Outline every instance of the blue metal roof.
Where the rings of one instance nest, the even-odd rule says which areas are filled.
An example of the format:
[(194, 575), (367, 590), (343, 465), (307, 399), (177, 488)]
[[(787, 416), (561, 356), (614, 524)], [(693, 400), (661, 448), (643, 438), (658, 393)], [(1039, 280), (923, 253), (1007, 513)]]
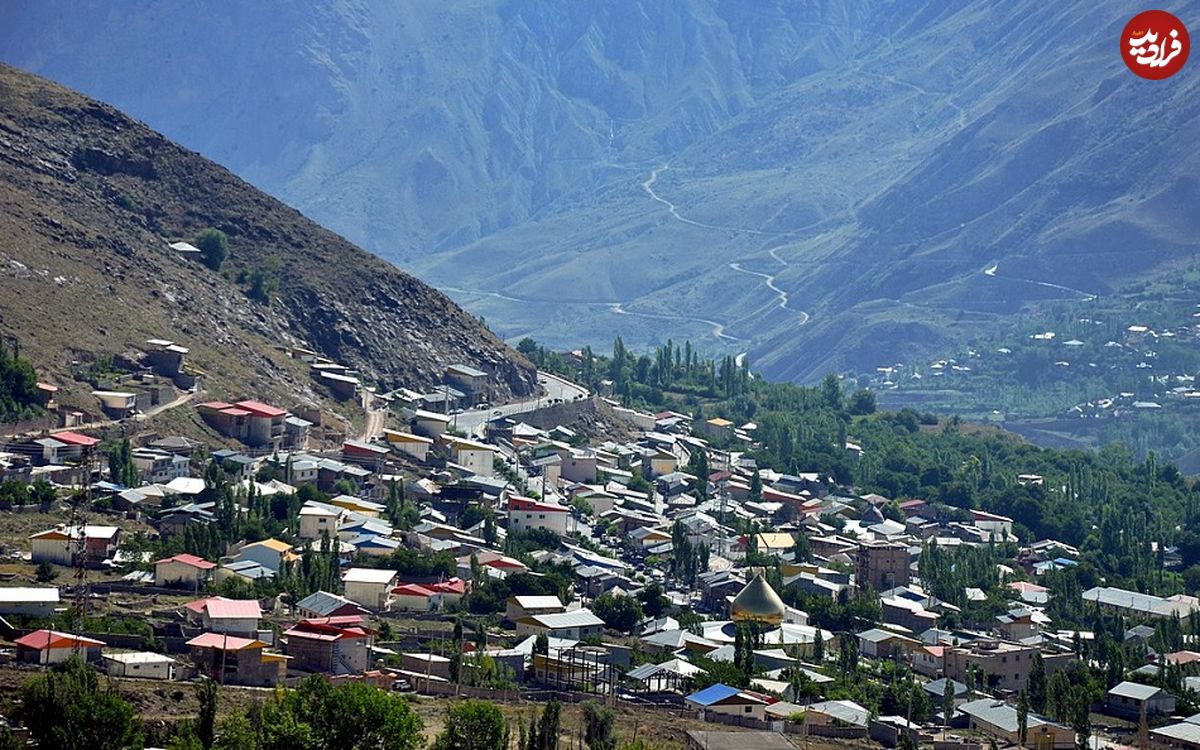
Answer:
[(687, 701), (703, 706), (709, 706), (733, 696), (736, 696), (740, 691), (736, 688), (720, 683), (718, 683), (687, 697)]

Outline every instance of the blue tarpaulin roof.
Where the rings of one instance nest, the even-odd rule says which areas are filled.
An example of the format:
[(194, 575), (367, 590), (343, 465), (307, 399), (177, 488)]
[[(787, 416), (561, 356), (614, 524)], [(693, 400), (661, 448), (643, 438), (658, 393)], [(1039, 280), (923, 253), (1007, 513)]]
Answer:
[(708, 706), (736, 695), (740, 692), (737, 688), (719, 683), (686, 697), (688, 701), (703, 706)]

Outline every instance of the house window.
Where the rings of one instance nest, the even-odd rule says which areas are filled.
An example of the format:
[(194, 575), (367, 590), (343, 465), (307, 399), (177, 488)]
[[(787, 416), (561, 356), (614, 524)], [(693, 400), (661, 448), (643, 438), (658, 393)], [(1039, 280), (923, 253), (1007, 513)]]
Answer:
[(752, 712), (752, 708), (751, 706), (748, 706), (744, 707), (744, 712), (746, 713), (750, 713)]

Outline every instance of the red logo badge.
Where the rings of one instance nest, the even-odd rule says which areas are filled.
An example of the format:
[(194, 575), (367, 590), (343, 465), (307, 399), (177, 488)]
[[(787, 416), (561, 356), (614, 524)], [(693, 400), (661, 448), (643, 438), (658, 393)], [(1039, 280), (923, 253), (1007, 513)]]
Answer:
[(1128, 67), (1137, 75), (1145, 79), (1158, 80), (1167, 78), (1178, 72), (1186, 62), (1190, 51), (1190, 39), (1186, 26), (1173, 14), (1160, 10), (1149, 10), (1138, 14), (1125, 26), (1120, 39), (1122, 57)]

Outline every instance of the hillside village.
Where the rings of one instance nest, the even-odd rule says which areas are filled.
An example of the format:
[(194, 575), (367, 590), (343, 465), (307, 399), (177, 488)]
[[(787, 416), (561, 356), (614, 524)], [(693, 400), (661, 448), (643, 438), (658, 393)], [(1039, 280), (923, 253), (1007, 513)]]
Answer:
[[(783, 473), (756, 464), (759, 425), (674, 411), (645, 412), (543, 372), (541, 399), (494, 405), (484, 372), (460, 364), (448, 367), (438, 390), (373, 393), (344, 368), (299, 350), (334, 396), (369, 407), (362, 435), (320, 429), (320, 415), (255, 400), (180, 400), (207, 428), (214, 442), (154, 432), (106, 440), (78, 426), (11, 439), (1, 457), (0, 505), (21, 536), (6, 535), (0, 628), (10, 668), (37, 671), (79, 655), (114, 678), (266, 687), (293, 685), (312, 673), (432, 696), (595, 698), (756, 732), (772, 747), (770, 736), (948, 748), (1023, 745), (1053, 750), (1087, 745), (1200, 747), (1200, 653), (1185, 648), (1200, 601), (1183, 593), (1164, 598), (1103, 585), (1063, 593), (1054, 576), (1078, 564), (1079, 551), (1052, 538), (1017, 543), (1012, 518), (979, 509), (964, 513), (917, 498), (891, 498), (840, 484), (818, 471)], [(185, 373), (186, 347), (156, 339), (149, 364), (193, 392), (201, 386)], [(114, 424), (137, 419), (147, 389), (96, 393)], [(953, 565), (983, 565), (982, 583), (939, 599), (931, 583), (944, 579)], [(1055, 622), (1055, 608), (1087, 612), (1105, 632), (1064, 628)], [(1091, 680), (1086, 658), (1110, 670), (1099, 697), (1072, 688)], [(989, 550), (1010, 549), (1015, 565), (994, 563)], [(851, 460), (864, 461), (864, 447), (845, 441)], [(1043, 476), (1023, 473), (1013, 482), (1039, 486)]]
[(1174, 458), (1190, 474), (1200, 465), (1200, 438), (1193, 429), (1200, 397), (1195, 378), (1200, 367), (1195, 348), (1200, 338), (1200, 310), (1194, 301), (1195, 268), (1181, 275), (1152, 284), (1134, 285), (1121, 296), (1055, 306), (1036, 314), (1006, 334), (980, 337), (951, 355), (920, 362), (886, 362), (860, 380), (881, 393), (881, 402), (893, 407), (908, 405), (998, 423), (1045, 445), (1064, 447), (1095, 447), (1120, 439), (1142, 456), (1151, 451)]

